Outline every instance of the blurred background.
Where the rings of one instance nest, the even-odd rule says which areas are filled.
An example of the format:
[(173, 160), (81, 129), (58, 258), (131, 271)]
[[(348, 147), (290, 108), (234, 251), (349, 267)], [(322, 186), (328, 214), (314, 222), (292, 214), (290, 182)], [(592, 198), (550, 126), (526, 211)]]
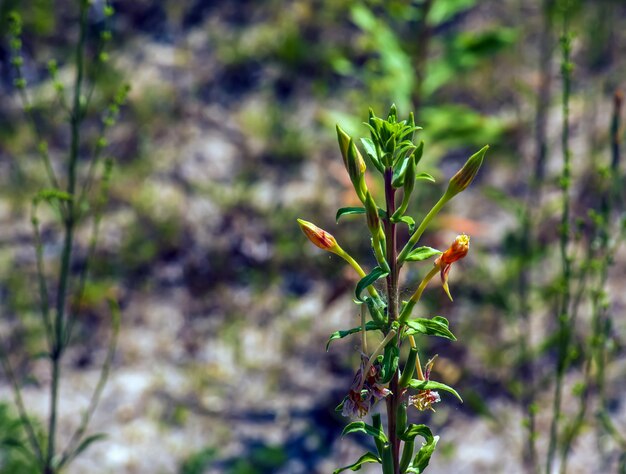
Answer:
[[(368, 107), (383, 116), (394, 102), (402, 118), (414, 110), (426, 148), (420, 169), (435, 176), (437, 184), (421, 184), (409, 211), (419, 222), (464, 160), (485, 144), (492, 145), (476, 182), (443, 212), (422, 242), (445, 249), (459, 232), (472, 235), (472, 251), (451, 273), (452, 304), (435, 283), (426, 291), (422, 312), (447, 316), (458, 341), (423, 340), (425, 354), (440, 354), (433, 377), (456, 387), (466, 401), (463, 405), (445, 394), (435, 413), (411, 413), (412, 421), (428, 423), (441, 438), (428, 473), (525, 473), (526, 411), (535, 411), (539, 459), (545, 456), (554, 373), (555, 294), (557, 290), (561, 152), (560, 5), (552, 0), (290, 0), (138, 0), (113, 2), (112, 41), (107, 64), (95, 78), (93, 117), (122, 82), (132, 86), (128, 102), (108, 136), (107, 154), (115, 158), (110, 200), (103, 218), (100, 242), (74, 344), (62, 370), (60, 437), (70, 435), (97, 379), (110, 331), (105, 299), (114, 294), (123, 309), (120, 339), (109, 380), (90, 430), (109, 434), (75, 461), (68, 473), (326, 473), (356, 460), (370, 440), (339, 437), (346, 420), (333, 410), (348, 390), (359, 359), (357, 340), (346, 338), (324, 349), (330, 332), (359, 325), (352, 298), (356, 279), (343, 262), (310, 246), (296, 224), (297, 217), (315, 222), (328, 231), (367, 268), (374, 266), (364, 219), (333, 220), (337, 208), (357, 204), (336, 143), (336, 122), (357, 138), (365, 136)], [(29, 413), (43, 418), (47, 414), (49, 367), (38, 358), (43, 338), (38, 323), (30, 201), (45, 179), (15, 88), (7, 37), (0, 38), (0, 324), (4, 344), (14, 355)], [(571, 96), (572, 202), (577, 264), (582, 268), (591, 243), (588, 221), (603, 192), (602, 176), (611, 161), (611, 125), (615, 92), (626, 85), (626, 6), (622, 0), (569, 1), (574, 65)], [(3, 0), (0, 4), (0, 32), (7, 32), (7, 13), (16, 8), (23, 16), (24, 73), (40, 125), (47, 133), (52, 161), (61, 164), (69, 130), (54, 100), (46, 63), (57, 60), (60, 80), (71, 86), (77, 27), (77, 3), (69, 0)], [(624, 252), (618, 250), (605, 289), (612, 319), (606, 393), (614, 426), (626, 434), (624, 391)], [(569, 472), (615, 472), (625, 446), (593, 423), (593, 414), (573, 446)], [(565, 417), (576, 411), (582, 359), (575, 356), (564, 382)], [(0, 373), (0, 433), (18, 429), (8, 380)], [(46, 259), (58, 258), (61, 243), (58, 227), (43, 225)], [(581, 342), (590, 334), (591, 303), (584, 296), (575, 331)], [(20, 473), (19, 453), (0, 447), (0, 473)], [(409, 267), (402, 291), (410, 296), (427, 265)], [(102, 3), (95, 0), (89, 12), (89, 24), (96, 33), (102, 21)], [(85, 150), (97, 135), (86, 121)], [(88, 232), (78, 232), (78, 246), (88, 246)], [(532, 408), (528, 404), (529, 370), (532, 380)]]

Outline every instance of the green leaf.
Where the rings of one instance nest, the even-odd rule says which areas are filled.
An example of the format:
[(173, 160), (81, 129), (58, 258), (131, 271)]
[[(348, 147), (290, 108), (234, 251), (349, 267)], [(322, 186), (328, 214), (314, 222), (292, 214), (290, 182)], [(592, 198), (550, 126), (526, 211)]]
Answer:
[(432, 432), (428, 426), (423, 424), (410, 424), (404, 432), (399, 436), (403, 441), (412, 440), (418, 436), (422, 436), (426, 441), (426, 443), (430, 443), (434, 439)]
[(397, 372), (399, 363), (399, 347), (392, 342), (385, 347), (384, 354), (379, 376), (379, 383), (384, 384), (388, 383), (396, 372)]
[(388, 443), (388, 440), (382, 428), (376, 428), (361, 421), (355, 421), (347, 425), (342, 432), (342, 436), (352, 433), (358, 432), (366, 434), (384, 443)]
[[(338, 222), (341, 217), (345, 215), (366, 214), (366, 209), (363, 207), (345, 207), (337, 210), (336, 216), (336, 222)], [(386, 211), (382, 209), (378, 208), (378, 214), (381, 219), (386, 219), (387, 215)]]
[(417, 473), (423, 473), (427, 466), (439, 440), (439, 436), (434, 436), (431, 441), (424, 444), (418, 452), (415, 457), (413, 461), (413, 467)]
[(412, 234), (414, 231), (415, 226), (415, 222), (413, 218), (409, 216), (404, 216), (396, 218), (392, 218), (392, 222), (399, 223), (404, 223), (408, 225), (409, 229), (409, 233)]
[(345, 207), (338, 209), (338, 210), (336, 214), (336, 222), (339, 222), (340, 218), (345, 215), (363, 214), (367, 213), (364, 207)]
[(356, 462), (352, 464), (338, 469), (332, 472), (333, 474), (337, 474), (344, 471), (349, 470), (356, 471), (360, 470), (363, 464), (368, 463), (382, 463), (381, 459), (373, 453), (367, 452), (359, 458)]
[[(362, 331), (361, 325), (357, 327), (346, 330), (340, 330), (333, 332), (330, 336), (326, 346), (326, 351), (328, 351), (330, 344), (333, 340), (345, 338), (346, 336)], [(378, 323), (369, 320), (366, 324), (366, 331), (380, 330), (381, 328)]]
[(442, 252), (436, 249), (426, 246), (422, 246), (424, 247), (419, 247), (410, 252), (405, 261), (422, 261), (432, 257), (432, 256), (441, 254)]
[(98, 433), (87, 437), (78, 445), (73, 454), (73, 457), (77, 457), (81, 453), (87, 449), (90, 445), (98, 441), (105, 440), (108, 436), (104, 433)]
[(386, 324), (385, 314), (384, 314), (386, 306), (384, 302), (378, 297), (365, 297), (365, 302), (367, 305), (371, 316), (374, 322), (380, 325)]
[(418, 380), (414, 379), (409, 382), (408, 386), (413, 389), (420, 390), (441, 390), (446, 391), (452, 394), (457, 397), (459, 401), (464, 402), (460, 396), (457, 391), (450, 387), (442, 383), (430, 380)]
[[(369, 138), (361, 138), (361, 142), (364, 148), (366, 154), (370, 159), (375, 167), (382, 173), (384, 173), (384, 168), (381, 164), (378, 158), (375, 143)], [(368, 125), (370, 124), (365, 124)]]
[(418, 174), (415, 179), (418, 180), (426, 180), (435, 183), (436, 181), (434, 177), (428, 173), (424, 172), (422, 172)]
[(69, 201), (73, 200), (72, 195), (64, 191), (57, 189), (41, 189), (35, 196), (33, 200), (37, 202), (42, 201), (50, 202), (54, 200), (65, 201)]
[(403, 334), (408, 335), (421, 334), (442, 337), (454, 341), (457, 339), (449, 329), (448, 320), (440, 316), (436, 316), (431, 319), (423, 318), (417, 318), (406, 321), (407, 328)]
[(357, 284), (355, 292), (356, 298), (358, 301), (365, 302), (365, 300), (361, 298), (361, 294), (363, 290), (372, 284), (379, 279), (387, 275), (388, 271), (384, 270), (378, 266), (377, 266), (367, 275), (360, 280)]
[(404, 183), (404, 179), (408, 165), (410, 159), (412, 161), (412, 157), (408, 157), (403, 159), (402, 162), (395, 166), (393, 172), (392, 185), (395, 189), (402, 187)]

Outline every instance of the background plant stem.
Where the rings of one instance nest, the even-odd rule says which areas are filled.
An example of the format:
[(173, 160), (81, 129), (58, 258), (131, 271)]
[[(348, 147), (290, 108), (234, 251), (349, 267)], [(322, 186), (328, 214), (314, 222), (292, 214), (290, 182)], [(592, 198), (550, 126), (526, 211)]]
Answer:
[[(53, 462), (55, 458), (59, 384), (61, 373), (60, 363), (66, 346), (64, 337), (65, 321), (65, 311), (70, 275), (70, 268), (73, 246), (75, 219), (75, 200), (69, 200), (66, 205), (66, 212), (64, 220), (64, 241), (59, 274), (59, 283), (56, 304), (54, 346), (51, 354), (52, 370), (52, 381), (50, 391), (50, 411), (48, 427), (47, 453), (44, 474), (52, 474), (57, 472)], [(81, 97), (84, 69), (84, 54), (86, 37), (88, 2), (81, 0), (80, 4), (79, 37), (75, 51), (76, 73), (71, 119), (71, 142), (67, 170), (67, 192), (73, 199), (76, 188), (76, 169), (78, 161), (80, 134), (80, 129), (83, 113)]]
[(562, 205), (559, 246), (561, 265), (561, 278), (560, 299), (557, 311), (557, 349), (556, 382), (553, 403), (553, 408), (547, 457), (546, 462), (546, 474), (550, 474), (559, 439), (558, 432), (561, 413), (563, 379), (568, 363), (568, 355), (572, 329), (569, 323), (570, 287), (572, 275), (571, 270), (571, 258), (568, 251), (570, 228), (570, 199), (569, 195), (571, 175), (571, 153), (569, 147), (569, 107), (571, 80), (570, 43), (567, 5), (564, 1), (563, 10), (563, 27), (561, 43), (562, 62), (561, 66), (563, 90), (562, 95), (562, 110), (563, 114), (562, 133), (563, 166), (561, 175)]

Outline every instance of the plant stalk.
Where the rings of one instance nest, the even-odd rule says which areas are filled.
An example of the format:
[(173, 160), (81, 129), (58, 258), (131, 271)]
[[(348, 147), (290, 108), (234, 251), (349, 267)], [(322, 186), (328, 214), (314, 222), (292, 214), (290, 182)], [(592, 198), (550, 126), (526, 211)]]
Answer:
[[(393, 170), (390, 167), (385, 169), (384, 179), (385, 185), (385, 196), (387, 211), (387, 216), (384, 222), (384, 226), (386, 238), (386, 252), (390, 270), (389, 274), (386, 279), (387, 287), (388, 309), (388, 319), (390, 327), (398, 318), (398, 267), (396, 242), (397, 238), (396, 231), (396, 225), (391, 221), (390, 216), (394, 214), (396, 206), (395, 199), (395, 190), (392, 185)], [(400, 474), (400, 441), (396, 432), (396, 420), (398, 404), (400, 403), (399, 384), (399, 377), (397, 369), (390, 382), (391, 395), (387, 399), (388, 429), (388, 438), (390, 442), (391, 453), (393, 464), (394, 474)]]

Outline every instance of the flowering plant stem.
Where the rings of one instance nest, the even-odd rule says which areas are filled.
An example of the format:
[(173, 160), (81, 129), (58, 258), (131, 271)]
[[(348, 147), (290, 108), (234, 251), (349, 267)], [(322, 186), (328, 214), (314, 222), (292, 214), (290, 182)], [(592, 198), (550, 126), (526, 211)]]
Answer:
[[(357, 195), (365, 207), (340, 209), (336, 215), (365, 214), (367, 227), (371, 235), (372, 254), (377, 265), (368, 273), (342, 248), (331, 234), (309, 222), (297, 219), (302, 231), (315, 246), (338, 255), (354, 268), (361, 278), (355, 289), (356, 302), (361, 305), (360, 326), (346, 331), (337, 331), (331, 335), (329, 342), (359, 332), (361, 339), (362, 360), (348, 394), (338, 408), (346, 416), (365, 417), (377, 401), (386, 399), (387, 424), (384, 429), (380, 414), (372, 414), (372, 425), (358, 420), (348, 424), (343, 433), (361, 432), (373, 437), (378, 453), (367, 452), (353, 464), (336, 470), (335, 474), (348, 470), (358, 470), (363, 463), (378, 462), (384, 474), (423, 473), (439, 440), (425, 424), (407, 424), (407, 408), (411, 404), (421, 411), (433, 410), (432, 406), (440, 401), (438, 390), (446, 391), (461, 399), (454, 389), (442, 383), (430, 380), (431, 358), (423, 371), (420, 365), (415, 335), (437, 336), (455, 340), (446, 319), (441, 317), (410, 319), (412, 311), (432, 278), (440, 272), (444, 291), (449, 295), (447, 279), (452, 264), (466, 255), (469, 248), (469, 237), (461, 234), (445, 253), (429, 247), (414, 248), (424, 232), (445, 203), (464, 190), (472, 181), (481, 165), (487, 147), (470, 157), (461, 170), (451, 178), (444, 194), (425, 216), (415, 231), (413, 218), (405, 215), (414, 188), (418, 179), (431, 178), (427, 173), (416, 175), (415, 170), (422, 155), (423, 143), (417, 146), (411, 140), (416, 129), (412, 114), (408, 120), (398, 121), (396, 109), (393, 105), (386, 120), (376, 117), (371, 110), (368, 125), (372, 137), (361, 140), (368, 156), (383, 177), (385, 209), (379, 208), (364, 179), (366, 165), (353, 140), (338, 126), (337, 134), (344, 164)], [(400, 269), (405, 262), (426, 260), (439, 255), (408, 302), (400, 303), (399, 286)], [(409, 225), (412, 235), (398, 253), (398, 227), (401, 223)], [(367, 331), (381, 332), (382, 340), (370, 355), (367, 346)], [(400, 353), (402, 341), (408, 337), (412, 348), (401, 370)], [(378, 280), (385, 278), (384, 299), (373, 286)], [(422, 446), (416, 446), (417, 435), (424, 439)], [(366, 288), (369, 296), (361, 295)], [(401, 205), (397, 206), (401, 190)], [(415, 395), (409, 395), (409, 390), (415, 390)]]

